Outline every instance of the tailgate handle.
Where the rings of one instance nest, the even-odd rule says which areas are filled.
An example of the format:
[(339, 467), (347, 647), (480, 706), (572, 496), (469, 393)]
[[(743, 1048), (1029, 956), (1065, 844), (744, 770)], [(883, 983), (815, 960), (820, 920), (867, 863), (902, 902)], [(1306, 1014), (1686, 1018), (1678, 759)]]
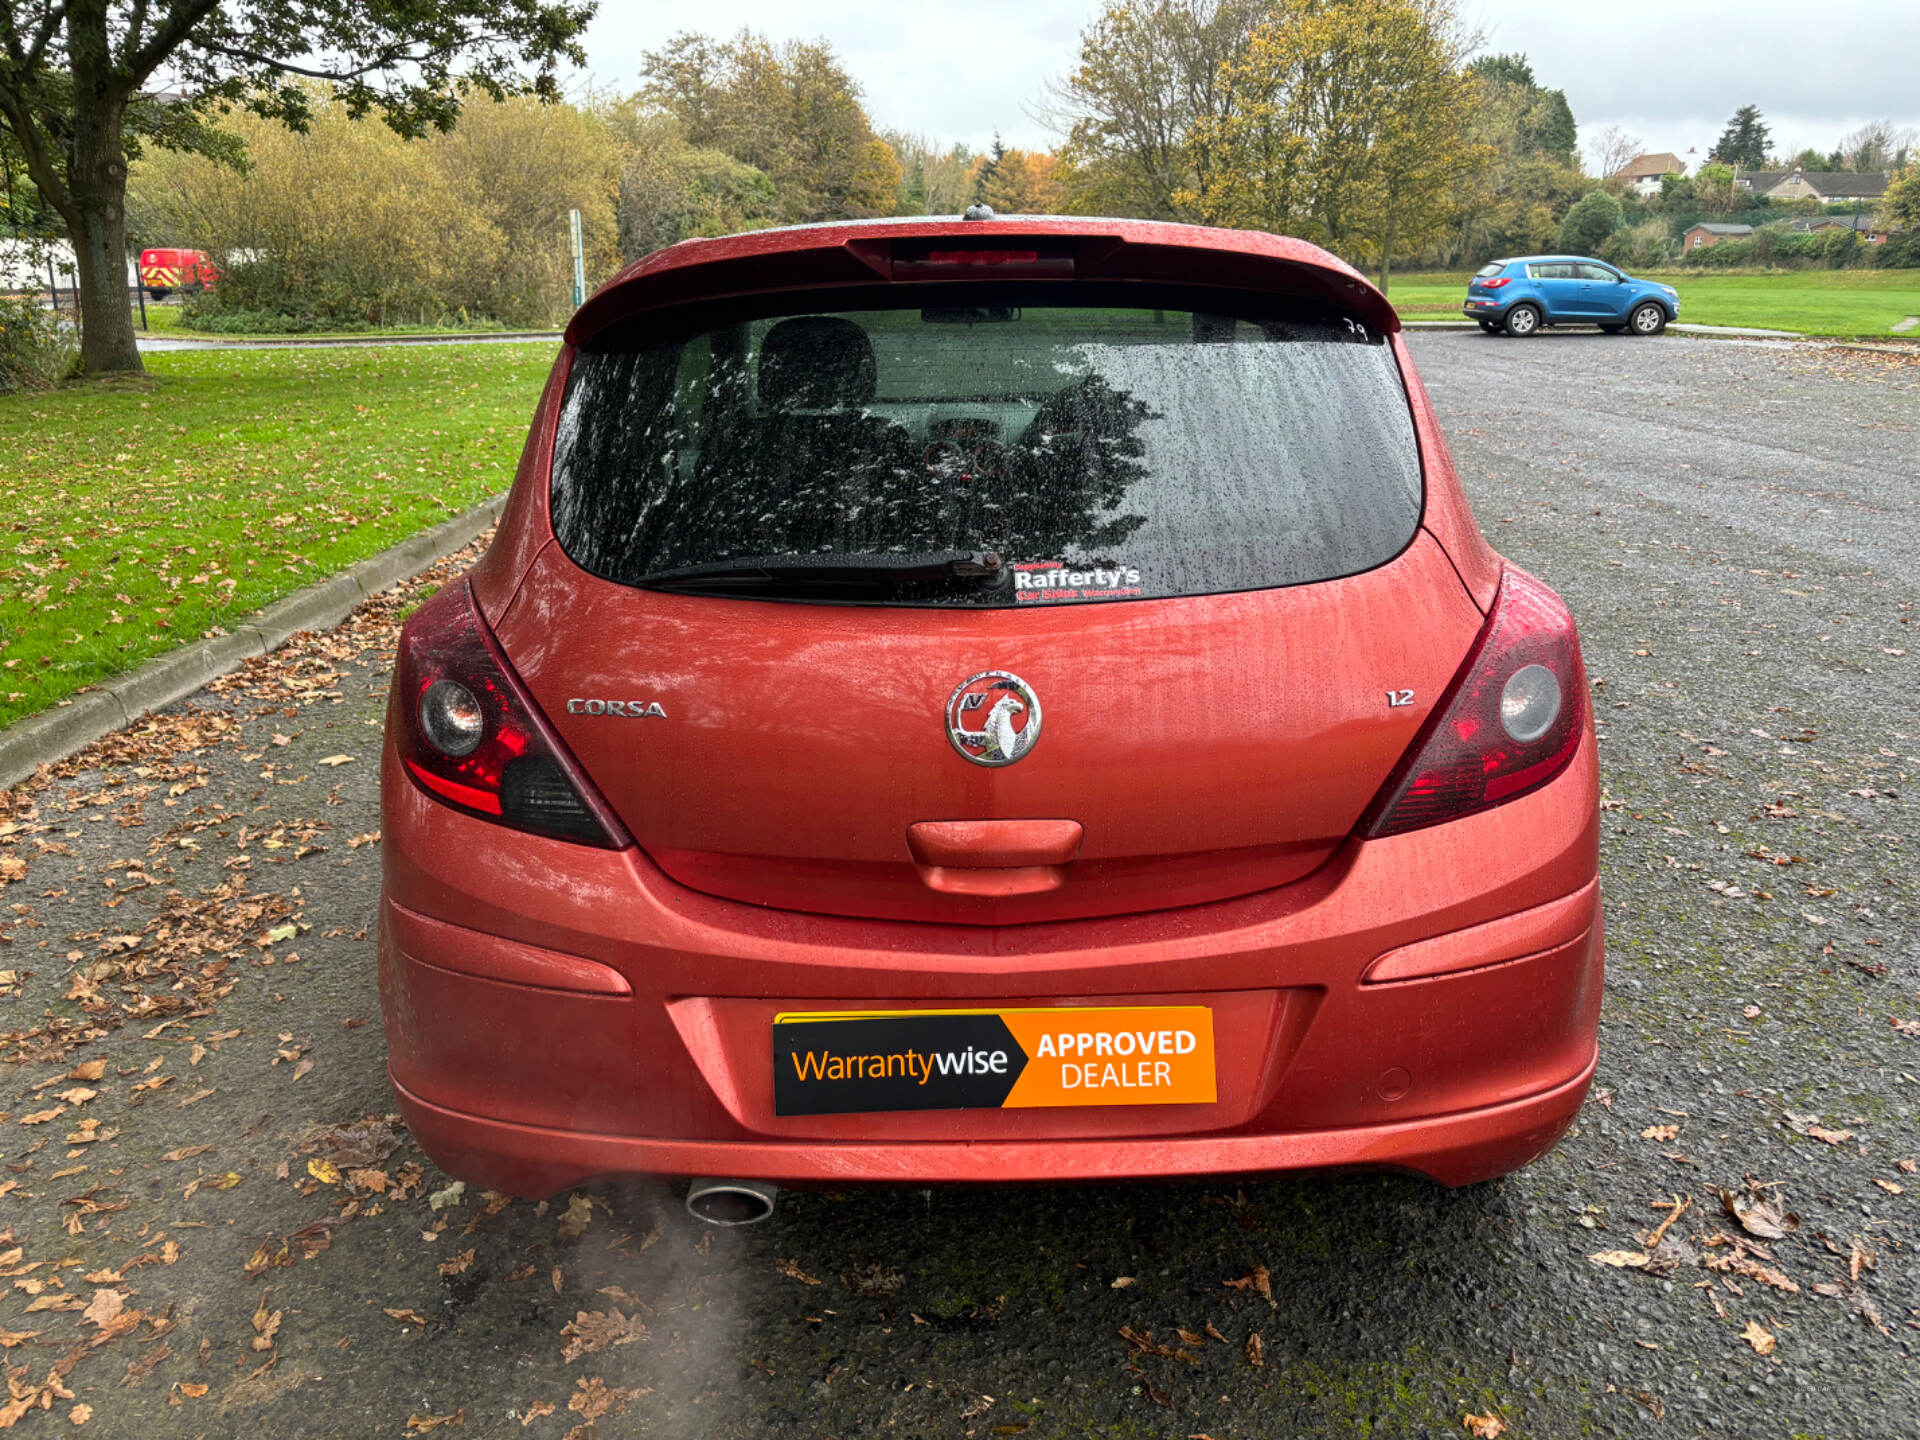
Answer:
[[(907, 828), (907, 841), (915, 862), (923, 868), (1001, 870), (1065, 867), (1078, 854), (1084, 831), (1080, 823), (1068, 820), (971, 820), (915, 823)], [(1060, 883), (1057, 879), (1043, 889)]]

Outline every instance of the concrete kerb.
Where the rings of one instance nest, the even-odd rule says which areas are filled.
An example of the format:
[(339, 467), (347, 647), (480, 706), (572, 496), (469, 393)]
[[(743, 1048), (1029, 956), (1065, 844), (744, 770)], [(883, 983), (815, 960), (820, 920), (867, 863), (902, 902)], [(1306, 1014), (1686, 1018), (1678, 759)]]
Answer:
[(237, 669), (243, 661), (279, 647), (299, 631), (324, 629), (340, 622), (360, 603), (464, 547), (498, 520), (507, 499), (504, 494), (418, 534), (327, 579), (287, 597), (236, 623), (228, 634), (192, 642), (119, 677), (0, 730), (0, 787), (8, 787), (149, 713), (189, 695), (213, 679)]

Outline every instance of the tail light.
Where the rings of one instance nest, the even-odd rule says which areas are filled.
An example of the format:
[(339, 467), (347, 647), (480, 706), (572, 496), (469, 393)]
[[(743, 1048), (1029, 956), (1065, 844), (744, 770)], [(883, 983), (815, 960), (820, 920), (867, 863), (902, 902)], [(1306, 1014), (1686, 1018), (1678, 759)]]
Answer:
[(1567, 768), (1578, 747), (1585, 723), (1586, 679), (1572, 616), (1555, 592), (1522, 571), (1507, 569), (1491, 615), (1467, 661), (1360, 828), (1369, 839), (1393, 835), (1488, 809), (1542, 786)]
[(624, 828), (582, 774), (541, 714), (484, 624), (465, 580), (446, 587), (419, 607), (402, 630), (395, 683), (400, 757), (411, 778), (436, 799), (473, 815), (520, 830), (614, 850), (632, 844)]
[(1512, 283), (1508, 277), (1499, 277), (1482, 281), (1481, 284), (1483, 289), (1497, 289)]
[(1036, 263), (1039, 259), (1038, 252), (1033, 250), (977, 250), (933, 250), (926, 256), (926, 263), (933, 265), (965, 265), (988, 266), (1027, 265)]

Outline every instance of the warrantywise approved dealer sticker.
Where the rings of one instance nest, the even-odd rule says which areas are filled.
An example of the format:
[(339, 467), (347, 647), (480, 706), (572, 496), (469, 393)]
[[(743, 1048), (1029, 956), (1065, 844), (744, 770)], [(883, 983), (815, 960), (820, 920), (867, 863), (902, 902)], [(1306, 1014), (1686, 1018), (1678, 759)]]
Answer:
[(783, 1116), (908, 1110), (1209, 1103), (1216, 1101), (1212, 1011), (1200, 1006), (1070, 1008), (1066, 1007), (975, 1011), (838, 1012), (776, 1015), (773, 1025), (775, 1113)]

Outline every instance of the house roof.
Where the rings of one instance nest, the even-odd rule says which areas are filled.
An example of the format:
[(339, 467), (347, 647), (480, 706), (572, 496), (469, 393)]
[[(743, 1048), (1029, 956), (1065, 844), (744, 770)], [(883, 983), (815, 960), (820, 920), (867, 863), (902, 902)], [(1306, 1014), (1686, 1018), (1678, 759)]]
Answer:
[(1789, 228), (1799, 233), (1831, 228), (1850, 228), (1862, 233), (1878, 233), (1885, 227), (1879, 226), (1870, 212), (1862, 215), (1825, 215), (1813, 217), (1806, 217), (1790, 222)]
[(1816, 192), (1826, 197), (1876, 199), (1885, 193), (1890, 179), (1889, 174), (1873, 172), (1808, 172), (1801, 176)]
[(1735, 223), (1720, 223), (1702, 222), (1688, 228), (1691, 230), (1701, 230), (1711, 234), (1726, 236), (1741, 236), (1753, 234), (1753, 227), (1747, 224)]
[(1756, 193), (1764, 193), (1789, 177), (1793, 172), (1752, 171), (1740, 173), (1737, 178), (1739, 183), (1743, 188)]
[(1656, 178), (1668, 173), (1684, 173), (1685, 166), (1679, 157), (1669, 152), (1660, 152), (1636, 156), (1615, 173), (1618, 177), (1627, 179)]

